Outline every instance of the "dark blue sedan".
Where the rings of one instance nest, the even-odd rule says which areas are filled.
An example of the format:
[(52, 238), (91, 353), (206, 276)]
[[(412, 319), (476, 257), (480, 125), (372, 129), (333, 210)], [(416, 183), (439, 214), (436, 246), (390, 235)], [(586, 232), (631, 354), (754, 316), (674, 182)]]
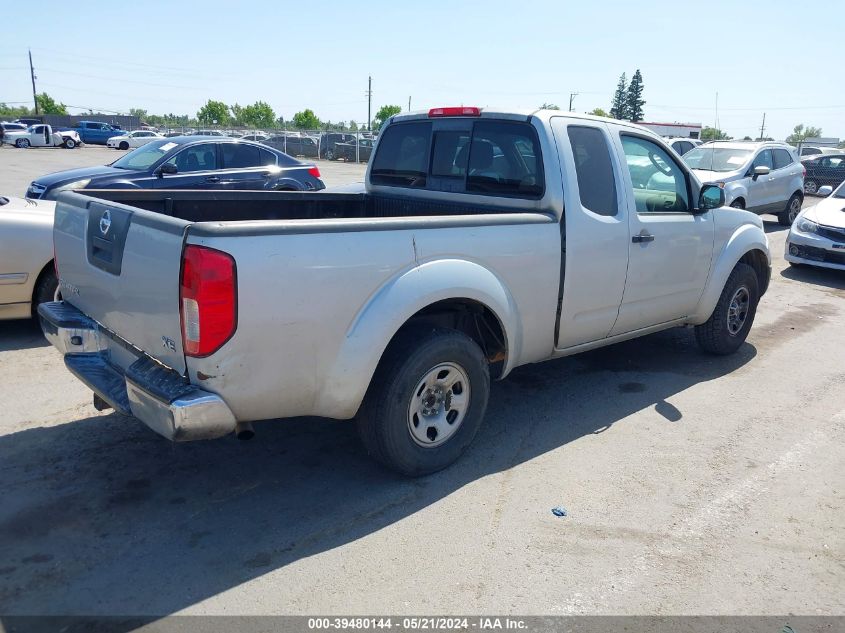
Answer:
[(284, 153), (261, 144), (222, 137), (183, 136), (156, 140), (134, 150), (109, 165), (69, 170), (48, 174), (33, 181), (26, 192), (28, 198), (56, 199), (58, 192), (77, 189), (193, 189), (315, 191), (326, 188), (316, 166), (301, 162)]

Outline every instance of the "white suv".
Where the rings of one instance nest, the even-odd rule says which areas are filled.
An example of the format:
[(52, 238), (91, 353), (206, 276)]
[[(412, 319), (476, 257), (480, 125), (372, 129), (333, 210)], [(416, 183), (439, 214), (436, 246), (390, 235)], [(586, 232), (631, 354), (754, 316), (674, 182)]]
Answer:
[(758, 214), (769, 213), (776, 214), (781, 225), (790, 226), (800, 212), (803, 199), (803, 182), (806, 171), (792, 147), (785, 143), (771, 142), (737, 142), (713, 141), (702, 145), (683, 155), (683, 159), (703, 183), (717, 184), (724, 189), (727, 205), (748, 210)]

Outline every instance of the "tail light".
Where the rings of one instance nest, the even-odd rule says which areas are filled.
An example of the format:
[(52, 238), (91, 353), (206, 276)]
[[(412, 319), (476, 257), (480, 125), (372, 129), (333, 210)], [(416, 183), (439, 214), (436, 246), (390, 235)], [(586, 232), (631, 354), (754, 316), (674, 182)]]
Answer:
[(180, 310), (184, 351), (187, 356), (201, 357), (210, 355), (219, 349), (235, 332), (237, 317), (236, 263), (229, 254), (203, 246), (187, 245), (183, 253), (180, 289)]
[(806, 176), (806, 168), (802, 163), (802, 178), (805, 178)]
[(317, 166), (313, 166), (308, 169), (308, 173), (314, 177), (317, 178), (321, 178), (321, 174), (318, 167)]
[(446, 107), (430, 109), (428, 113), (429, 118), (459, 116), (480, 116), (481, 114), (480, 108), (476, 107), (461, 107)]

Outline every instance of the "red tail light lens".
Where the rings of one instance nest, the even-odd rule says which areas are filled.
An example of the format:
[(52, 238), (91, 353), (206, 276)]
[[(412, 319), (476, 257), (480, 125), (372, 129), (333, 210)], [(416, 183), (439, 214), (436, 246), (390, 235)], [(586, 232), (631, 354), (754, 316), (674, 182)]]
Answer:
[(183, 254), (180, 290), (180, 311), (185, 355), (197, 357), (207, 356), (218, 350), (235, 333), (237, 316), (236, 266), (233, 258), (226, 253), (202, 246), (187, 245)]
[(312, 166), (312, 167), (308, 169), (308, 173), (314, 177), (317, 178), (321, 178), (321, 174), (318, 167), (316, 166)]
[(476, 107), (462, 107), (446, 107), (430, 109), (428, 115), (431, 118), (457, 116), (480, 116), (481, 114), (480, 108)]
[(806, 168), (802, 163), (802, 178), (805, 177), (806, 177)]

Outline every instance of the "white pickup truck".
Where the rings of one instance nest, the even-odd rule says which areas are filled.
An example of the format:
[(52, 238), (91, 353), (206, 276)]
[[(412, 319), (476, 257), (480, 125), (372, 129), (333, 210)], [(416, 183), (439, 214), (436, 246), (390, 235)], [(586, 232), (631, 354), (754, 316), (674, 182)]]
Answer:
[(381, 133), (361, 191), (353, 192), (86, 191), (59, 194), (53, 239), (63, 301), (43, 304), (38, 310), (46, 337), (63, 353), (68, 368), (95, 392), (95, 405), (133, 415), (173, 441), (252, 434), (250, 421), (303, 416), (356, 419), (364, 446), (375, 459), (402, 473), (419, 476), (448, 466), (468, 447), (483, 420), (492, 378), (501, 379), (517, 366), (572, 354), (676, 326), (693, 326), (701, 347), (714, 354), (730, 354), (743, 344), (770, 279), (770, 255), (760, 218), (748, 211), (723, 207), (724, 193), (717, 185), (703, 187), (678, 156), (654, 133), (625, 122), (553, 111), (500, 112), (460, 106), (392, 117)]

